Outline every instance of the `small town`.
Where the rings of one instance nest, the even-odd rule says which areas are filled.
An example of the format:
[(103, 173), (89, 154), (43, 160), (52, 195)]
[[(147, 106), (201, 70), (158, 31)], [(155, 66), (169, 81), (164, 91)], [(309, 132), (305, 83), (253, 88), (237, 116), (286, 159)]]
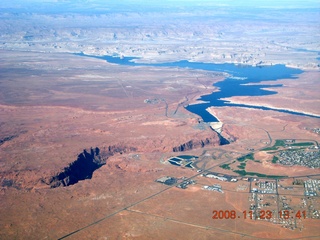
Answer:
[(308, 151), (304, 149), (299, 149), (301, 150), (293, 150), (295, 151), (289, 150), (281, 151), (278, 156), (279, 156), (277, 162), (283, 165), (287, 165), (291, 166), (296, 165), (304, 166), (310, 168), (320, 168), (320, 160), (319, 162), (320, 156), (320, 152), (319, 150), (315, 151)]

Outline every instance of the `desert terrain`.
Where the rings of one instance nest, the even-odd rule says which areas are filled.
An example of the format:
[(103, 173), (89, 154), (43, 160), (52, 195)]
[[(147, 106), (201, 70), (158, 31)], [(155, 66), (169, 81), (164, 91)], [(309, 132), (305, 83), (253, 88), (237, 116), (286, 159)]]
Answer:
[[(0, 10), (0, 213), (0, 239), (296, 239), (319, 238), (320, 191), (319, 144), (320, 114), (318, 90), (320, 86), (319, 59), (319, 11), (310, 9), (260, 9), (254, 13), (236, 7), (218, 6), (197, 6), (191, 11), (188, 7), (168, 9), (162, 6), (129, 9), (125, 4), (116, 10), (93, 8), (98, 12), (84, 13), (78, 5), (67, 5), (65, 12), (24, 9), (13, 10), (7, 2)], [(198, 97), (220, 90), (212, 85), (225, 79), (229, 73), (174, 67), (144, 66), (127, 66), (109, 63), (103, 59), (74, 55), (79, 52), (97, 56), (109, 55), (139, 57), (138, 62), (157, 63), (184, 60), (202, 62), (244, 64), (262, 67), (266, 65), (280, 64), (305, 70), (294, 79), (280, 79), (266, 84), (283, 84), (274, 95), (227, 98), (230, 102), (306, 113), (315, 117), (301, 116), (282, 112), (241, 107), (211, 107), (206, 109), (221, 122), (212, 124), (201, 121), (201, 117), (186, 110), (185, 105), (198, 103)], [(315, 163), (310, 166), (303, 161), (285, 162), (291, 151)], [(236, 211), (234, 218), (213, 219), (213, 211)], [(260, 210), (271, 210), (272, 218), (262, 219)], [(164, 177), (171, 177), (174, 181), (170, 183), (159, 181)], [(206, 190), (205, 186), (213, 186), (214, 191)], [(176, 158), (177, 167), (172, 163), (171, 158)], [(290, 216), (284, 217), (289, 208)], [(70, 12), (69, 6), (77, 7)]]

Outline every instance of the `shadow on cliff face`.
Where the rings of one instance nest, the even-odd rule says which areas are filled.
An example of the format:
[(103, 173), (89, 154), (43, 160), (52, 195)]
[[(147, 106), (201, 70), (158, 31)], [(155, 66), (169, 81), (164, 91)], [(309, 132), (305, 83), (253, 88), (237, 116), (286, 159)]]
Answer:
[(80, 181), (87, 179), (91, 179), (94, 171), (98, 169), (102, 166), (106, 164), (108, 157), (112, 156), (116, 153), (122, 153), (128, 151), (126, 150), (132, 151), (136, 149), (130, 147), (129, 149), (121, 147), (113, 146), (109, 146), (107, 150), (102, 152), (98, 147), (89, 149), (89, 151), (85, 150), (79, 154), (77, 160), (71, 163), (61, 172), (54, 176), (50, 178), (49, 182), (47, 184), (52, 188), (69, 186), (75, 184)]
[(91, 179), (93, 172), (105, 164), (106, 160), (100, 156), (100, 149), (98, 148), (92, 149), (91, 147), (90, 151), (84, 150), (83, 153), (79, 154), (77, 160), (73, 162), (61, 172), (55, 176), (50, 179), (50, 184), (51, 188), (62, 186), (67, 186), (72, 185), (76, 183), (81, 180)]
[(173, 152), (179, 152), (191, 150), (197, 148), (204, 148), (202, 147), (213, 145), (211, 146), (218, 145), (225, 145), (230, 144), (230, 142), (220, 134), (216, 132), (218, 137), (218, 139), (214, 138), (207, 138), (200, 140), (191, 140), (187, 142), (173, 148)]
[(220, 145), (226, 145), (230, 144), (230, 141), (225, 138), (220, 134), (218, 132), (218, 136), (220, 141)]

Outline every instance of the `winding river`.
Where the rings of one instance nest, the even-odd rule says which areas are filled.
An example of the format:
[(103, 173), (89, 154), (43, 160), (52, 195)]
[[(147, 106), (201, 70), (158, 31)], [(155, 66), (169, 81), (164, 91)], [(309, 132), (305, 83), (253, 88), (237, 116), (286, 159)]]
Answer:
[(284, 65), (261, 66), (257, 67), (246, 65), (239, 65), (228, 63), (220, 64), (196, 62), (190, 62), (185, 60), (181, 61), (164, 63), (158, 63), (152, 64), (135, 62), (134, 60), (139, 58), (131, 57), (99, 56), (87, 55), (79, 52), (78, 56), (91, 57), (106, 60), (107, 62), (121, 65), (134, 66), (145, 66), (168, 67), (175, 67), (228, 73), (228, 77), (222, 81), (215, 83), (214, 86), (219, 88), (219, 91), (206, 95), (201, 96), (198, 100), (204, 101), (198, 104), (188, 105), (185, 109), (200, 116), (204, 122), (218, 122), (218, 119), (206, 110), (209, 107), (217, 107), (232, 106), (277, 111), (297, 115), (320, 118), (320, 116), (317, 116), (285, 109), (279, 109), (261, 106), (256, 106), (241, 104), (235, 104), (222, 99), (237, 96), (260, 96), (276, 94), (278, 92), (269, 90), (265, 88), (278, 88), (282, 87), (282, 84), (261, 84), (261, 82), (273, 81), (281, 79), (296, 79), (298, 74), (301, 74), (303, 71), (299, 69), (289, 68)]

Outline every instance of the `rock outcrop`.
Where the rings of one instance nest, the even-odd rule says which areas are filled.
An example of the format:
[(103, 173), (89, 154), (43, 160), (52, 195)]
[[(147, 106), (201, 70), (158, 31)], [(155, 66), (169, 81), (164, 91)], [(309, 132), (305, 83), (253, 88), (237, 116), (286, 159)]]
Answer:
[(63, 186), (67, 186), (72, 185), (76, 183), (81, 180), (87, 179), (91, 179), (94, 171), (100, 167), (105, 164), (106, 160), (100, 156), (100, 149), (98, 148), (92, 149), (91, 147), (90, 151), (84, 150), (83, 153), (79, 154), (77, 159), (73, 162), (61, 172), (55, 176), (51, 178), (49, 183), (52, 188)]
[(0, 139), (0, 145), (1, 145), (6, 142), (11, 140), (17, 137), (17, 135), (11, 135), (13, 136), (9, 136), (2, 139)]
[(175, 147), (173, 147), (172, 151), (175, 152), (179, 152), (186, 151), (198, 148), (202, 148), (206, 146), (216, 146), (229, 144), (230, 142), (219, 133), (215, 131), (214, 131), (209, 134), (207, 132), (203, 132), (199, 134), (190, 137), (189, 140), (191, 137), (191, 140), (187, 141), (184, 143)]
[(220, 141), (220, 145), (225, 145), (230, 144), (230, 141), (222, 136), (222, 134), (218, 133), (218, 136)]
[(177, 152), (190, 150), (194, 148), (204, 147), (204, 146), (209, 144), (210, 142), (210, 140), (209, 139), (205, 139), (203, 142), (203, 140), (197, 141), (191, 140), (183, 144), (182, 144), (179, 146), (173, 148), (173, 152)]
[(69, 164), (69, 166), (64, 168), (64, 170), (60, 172), (55, 176), (51, 177), (47, 183), (52, 188), (69, 186), (75, 184), (80, 181), (87, 179), (91, 179), (94, 171), (98, 169), (102, 166), (106, 164), (106, 160), (111, 156), (117, 153), (123, 154), (122, 153), (136, 150), (133, 148), (129, 148), (118, 146), (109, 146), (106, 150), (102, 151), (97, 147), (95, 148), (91, 148), (89, 151), (85, 150), (79, 154), (77, 160)]
[(197, 148), (202, 148), (206, 146), (212, 145), (213, 146), (218, 145), (222, 145), (221, 143), (221, 139), (219, 140), (213, 137), (212, 138), (208, 137), (208, 138), (197, 140), (199, 139), (194, 139), (180, 145), (175, 147), (173, 147), (173, 152), (179, 152), (191, 150)]

